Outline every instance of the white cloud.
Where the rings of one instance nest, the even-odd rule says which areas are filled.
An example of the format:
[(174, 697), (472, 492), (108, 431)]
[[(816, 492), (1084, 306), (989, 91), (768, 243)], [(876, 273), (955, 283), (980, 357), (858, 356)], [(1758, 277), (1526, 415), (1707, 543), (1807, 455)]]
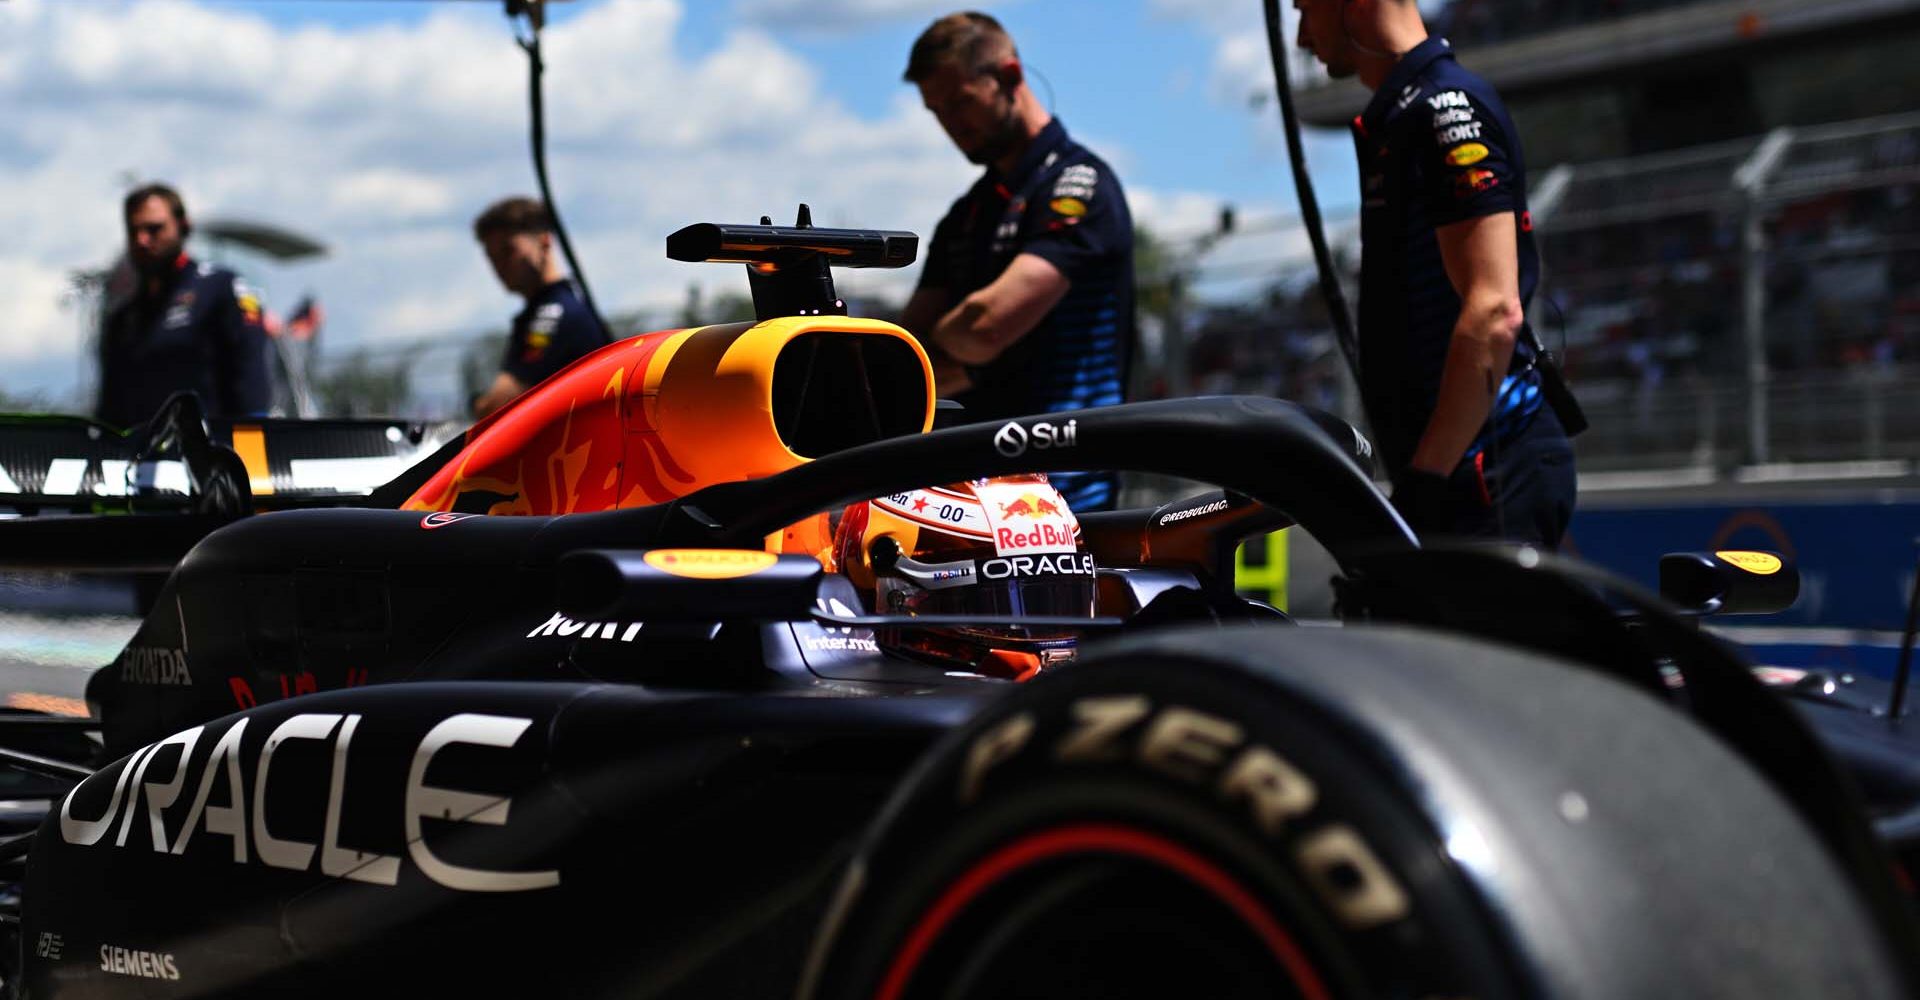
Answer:
[(73, 342), (77, 321), (72, 313), (61, 307), (69, 285), (66, 275), (58, 270), (27, 259), (0, 256), (0, 292), (11, 304), (4, 323), (0, 323), (0, 361), (15, 362), (58, 351)]
[(362, 170), (334, 179), (329, 186), (329, 203), (334, 210), (344, 213), (383, 214), (390, 218), (415, 218), (443, 213), (453, 206), (453, 193), (447, 183), (437, 178), (412, 171), (389, 169)]
[(1149, 189), (1129, 189), (1128, 204), (1136, 225), (1147, 228), (1160, 238), (1187, 238), (1216, 229), (1223, 201), (1216, 195), (1187, 191), (1165, 192)]
[[(517, 304), (498, 288), (469, 234), (471, 216), (501, 195), (535, 189), (527, 155), (526, 63), (494, 11), (449, 4), (417, 22), (352, 28), (277, 26), (241, 8), (176, 0), (86, 4), (12, 0), (0, 8), (0, 184), (0, 230), (13, 235), (0, 249), (0, 356), (10, 360), (0, 391), (73, 393), (79, 364), (78, 314), (59, 305), (67, 270), (107, 262), (119, 248), (118, 202), (129, 178), (165, 178), (181, 187), (195, 215), (262, 218), (313, 235), (333, 251), (318, 263), (285, 268), (244, 261), (281, 309), (310, 289), (328, 306), (330, 351), (503, 325)], [(691, 222), (790, 218), (797, 202), (810, 201), (820, 223), (918, 230), (925, 235), (974, 173), (908, 94), (878, 114), (858, 115), (824, 93), (820, 70), (758, 29), (736, 30), (696, 59), (683, 54), (679, 0), (623, 0), (586, 7), (546, 32), (549, 165), (559, 203), (604, 310), (675, 306), (693, 281), (714, 289), (742, 287), (738, 268), (670, 263), (662, 254), (665, 234)], [(917, 272), (859, 274), (858, 286), (901, 294)]]
[[(0, 362), (0, 393), (50, 395), (83, 406), (81, 311), (63, 302), (70, 270), (103, 265), (119, 250), (119, 198), (131, 179), (165, 178), (181, 188), (196, 216), (259, 219), (309, 234), (331, 248), (321, 261), (286, 267), (238, 259), (282, 312), (310, 290), (328, 310), (327, 354), (500, 329), (519, 303), (500, 289), (469, 234), (471, 218), (499, 196), (535, 191), (527, 150), (526, 63), (496, 11), (483, 5), (438, 5), (419, 20), (352, 27), (277, 25), (240, 6), (194, 0), (0, 0), (0, 202)], [(624, 0), (583, 5), (546, 33), (549, 165), (559, 205), (604, 311), (677, 308), (691, 283), (744, 292), (740, 268), (666, 261), (665, 235), (694, 221), (790, 220), (798, 202), (810, 202), (818, 225), (915, 230), (924, 236), (978, 171), (956, 153), (907, 87), (880, 111), (857, 113), (827, 94), (823, 69), (780, 42), (781, 18), (807, 16), (841, 25), (933, 16), (957, 5), (929, 0), (742, 0), (736, 9), (743, 24), (694, 57), (681, 34), (685, 0)], [(1129, 187), (1135, 217), (1162, 234), (1190, 235), (1212, 227), (1221, 199), (1195, 191)], [(842, 273), (843, 293), (903, 297), (919, 274), (919, 268)], [(1119, 142), (1094, 142), (1127, 175), (1128, 151)], [(1229, 32), (1234, 19), (1215, 11), (1207, 22)], [(436, 352), (422, 366), (449, 366), (450, 352)], [(1242, 219), (1270, 210), (1242, 204)], [(1154, 0), (1171, 13), (1180, 0)]]
[[(917, 18), (929, 20), (965, 8), (966, 4), (950, 0), (736, 0), (736, 11), (745, 20), (785, 31), (833, 32), (859, 29), (875, 24)], [(1001, 0), (1000, 7), (1010, 6), (1015, 0)]]
[[(1271, 103), (1274, 85), (1265, 19), (1261, 6), (1250, 2), (1221, 3), (1214, 0), (1150, 0), (1150, 11), (1158, 17), (1191, 22), (1215, 42), (1210, 71), (1211, 90), (1215, 99), (1241, 108), (1256, 100)], [(1282, 37), (1286, 45), (1294, 79), (1325, 76), (1313, 63), (1310, 55), (1293, 47), (1298, 29), (1298, 14), (1289, 0), (1280, 4), (1282, 19)]]

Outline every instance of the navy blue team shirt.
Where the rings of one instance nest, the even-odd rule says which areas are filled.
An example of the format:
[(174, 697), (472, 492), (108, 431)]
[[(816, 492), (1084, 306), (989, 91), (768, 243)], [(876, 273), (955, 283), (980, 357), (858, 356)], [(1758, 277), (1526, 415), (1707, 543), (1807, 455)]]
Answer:
[(157, 291), (150, 291), (142, 275), (140, 289), (132, 298), (112, 309), (103, 320), (99, 348), (101, 380), (95, 416), (107, 423), (123, 428), (149, 420), (174, 391), (195, 391), (208, 417), (264, 416), (271, 404), (272, 389), (268, 365), (268, 344), (259, 296), (230, 272), (199, 263), (181, 254)]
[[(1462, 304), (1445, 272), (1435, 231), (1445, 225), (1504, 212), (1514, 213), (1522, 307), (1531, 301), (1540, 268), (1528, 208), (1524, 159), (1518, 134), (1501, 100), (1486, 82), (1458, 65), (1446, 40), (1432, 37), (1403, 56), (1353, 127), (1362, 184), (1362, 274), (1360, 300), (1361, 391), (1365, 410), (1389, 469), (1396, 479), (1407, 467), (1434, 410), (1450, 341)], [(1470, 462), (1492, 439), (1502, 444), (1519, 436), (1542, 406), (1533, 348), (1523, 328), (1488, 426), (1465, 455)]]
[(563, 279), (544, 286), (515, 317), (500, 368), (528, 387), (536, 385), (577, 359), (609, 343), (610, 339), (586, 308), (570, 280)]
[[(1036, 136), (1014, 169), (1004, 177), (991, 168), (956, 202), (934, 231), (918, 288), (947, 292), (953, 303), (994, 281), (1019, 253), (1033, 253), (1057, 267), (1071, 284), (1068, 294), (1039, 324), (988, 364), (968, 370), (974, 386), (955, 398), (966, 407), (964, 418), (978, 422), (1122, 403), (1134, 336), (1133, 226), (1123, 191), (1109, 166), (1071, 138), (1056, 118)], [(1112, 472), (1052, 474), (1049, 478), (1076, 511), (1111, 507), (1118, 489)]]

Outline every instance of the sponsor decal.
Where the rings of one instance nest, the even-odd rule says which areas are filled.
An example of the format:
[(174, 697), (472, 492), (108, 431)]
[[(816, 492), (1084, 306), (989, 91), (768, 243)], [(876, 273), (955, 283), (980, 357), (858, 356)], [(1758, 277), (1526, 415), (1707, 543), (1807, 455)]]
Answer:
[[(801, 635), (801, 643), (807, 652), (840, 652), (879, 653), (879, 648), (870, 630), (847, 627), (825, 627), (816, 625), (819, 635)], [(842, 617), (852, 617), (858, 613), (836, 598), (826, 598), (815, 602), (824, 612)]]
[(1809, 676), (1809, 671), (1803, 669), (1768, 666), (1761, 666), (1752, 668), (1753, 675), (1764, 684), (1777, 687), (1794, 686)]
[(1464, 197), (1491, 189), (1499, 185), (1498, 175), (1489, 170), (1476, 168), (1469, 170), (1455, 178), (1455, 187), (1457, 195)]
[(181, 978), (172, 954), (168, 953), (130, 949), (104, 944), (99, 947), (100, 971), (121, 975), (154, 979), (177, 980)]
[(1438, 94), (1427, 100), (1431, 109), (1438, 110), (1446, 108), (1467, 108), (1471, 106), (1469, 100), (1462, 90), (1450, 90)]
[(1316, 784), (1307, 774), (1272, 747), (1249, 740), (1243, 727), (1234, 721), (1177, 704), (1158, 705), (1145, 693), (1085, 697), (1068, 706), (1071, 722), (1062, 733), (1041, 733), (1034, 714), (1021, 711), (977, 735), (962, 758), (955, 796), (962, 805), (972, 803), (996, 769), (1027, 753), (1066, 764), (1132, 764), (1163, 778), (1209, 792), (1227, 809), (1241, 812), (1254, 828), (1283, 845), (1279, 855), (1291, 863), (1314, 895), (1342, 925), (1352, 930), (1370, 930), (1411, 916), (1409, 895), (1357, 829), (1315, 808), (1321, 804)]
[(979, 539), (989, 539), (991, 532), (978, 501), (971, 496), (939, 488), (914, 490), (873, 499), (873, 505), (890, 514), (920, 525)]
[(163, 321), (163, 326), (167, 329), (178, 329), (188, 325), (196, 295), (191, 289), (178, 294), (172, 302)]
[(995, 448), (1001, 454), (1010, 458), (1018, 457), (1030, 450), (1043, 450), (1070, 447), (1077, 445), (1077, 420), (1069, 420), (1063, 425), (1042, 421), (1026, 426), (1011, 421), (1001, 427), (994, 437)]
[(1054, 199), (1048, 205), (1056, 214), (1072, 218), (1078, 218), (1085, 215), (1087, 211), (1087, 205), (1078, 198), (1064, 197)]
[(1070, 509), (1059, 493), (1050, 486), (1038, 483), (990, 483), (976, 486), (992, 534), (996, 554), (1002, 556), (1075, 551), (1079, 527)]
[(187, 666), (185, 650), (176, 648), (147, 646), (128, 646), (118, 659), (120, 680), (127, 683), (162, 686), (190, 686), (193, 682)]
[(1446, 159), (1449, 164), (1456, 166), (1468, 166), (1482, 161), (1490, 154), (1490, 150), (1484, 144), (1475, 142), (1462, 145), (1450, 150), (1446, 155)]
[(257, 324), (261, 322), (263, 306), (259, 294), (243, 281), (236, 277), (232, 285), (235, 301), (245, 322), (251, 324)]
[(1758, 551), (1732, 550), (1734, 551), (1715, 551), (1715, 556), (1725, 562), (1751, 574), (1763, 576), (1773, 575), (1782, 569), (1783, 563), (1779, 557), (1771, 553)]
[(422, 529), (434, 529), (447, 526), (472, 517), (482, 516), (470, 513), (436, 512), (428, 514), (422, 518), (421, 525)]
[(1481, 138), (1484, 122), (1472, 121), (1436, 131), (1436, 139), (1441, 146), (1451, 146), (1469, 140), (1476, 140)]
[(1203, 506), (1169, 513), (1161, 517), (1158, 522), (1160, 526), (1210, 514), (1226, 509), (1229, 505), (1227, 499), (1222, 499), (1207, 504)]
[(42, 932), (36, 941), (35, 954), (41, 958), (55, 960), (61, 958), (64, 946), (63, 936), (53, 932)]
[(1437, 129), (1447, 126), (1475, 120), (1475, 113), (1473, 109), (1469, 108), (1457, 108), (1436, 112), (1432, 118), (1432, 126)]
[(1422, 86), (1416, 82), (1406, 86), (1403, 90), (1396, 106), (1396, 111), (1403, 111), (1418, 99), (1422, 92)]
[[(350, 770), (351, 741), (364, 716), (359, 714), (301, 713), (278, 723), (255, 753), (243, 753), (241, 744), (250, 722), (243, 716), (215, 736), (207, 755), (195, 760), (209, 726), (197, 726), (140, 749), (67, 794), (59, 809), (59, 835), (69, 846), (138, 850), (145, 840), (154, 854), (184, 855), (198, 838), (207, 856), (225, 855), (235, 864), (305, 872), (317, 868), (323, 876), (385, 886), (397, 885), (402, 868), (407, 861), (424, 877), (446, 888), (468, 892), (513, 892), (550, 888), (560, 883), (560, 872), (548, 871), (504, 871), (455, 864), (437, 855), (421, 821), (501, 827), (510, 824), (512, 797), (458, 789), (426, 780), (435, 755), (452, 745), (511, 750), (533, 723), (532, 718), (460, 713), (435, 724), (416, 744), (404, 785), (401, 813), (384, 817), (391, 829), (390, 843), (405, 845), (405, 858), (352, 847), (340, 843), (343, 802), (355, 801), (355, 809), (391, 808), (392, 802), (379, 796), (355, 798)], [(331, 772), (327, 788), (311, 782), (273, 781), (273, 756), (292, 741), (313, 741), (331, 749)], [(324, 821), (317, 841), (293, 839), (284, 827), (277, 836), (268, 825), (266, 798), (309, 796)], [(99, 817), (75, 816), (75, 799), (83, 789), (111, 788), (105, 811)], [(474, 848), (485, 843), (486, 835), (469, 827), (460, 834), (467, 847), (463, 861), (475, 858)], [(205, 851), (207, 837), (223, 842), (210, 854)]]
[(1001, 580), (1011, 578), (1053, 575), (1095, 575), (1096, 567), (1091, 553), (1062, 553), (1057, 555), (1017, 556), (982, 560), (979, 565), (980, 576), (987, 580)]
[(999, 429), (994, 438), (994, 444), (997, 451), (1008, 457), (1018, 457), (1026, 452), (1029, 442), (1029, 436), (1025, 428), (1014, 422), (1010, 422)]
[(1052, 198), (1072, 198), (1087, 201), (1093, 197), (1099, 178), (1097, 170), (1091, 165), (1080, 164), (1067, 167), (1061, 172), (1052, 192)]
[(647, 565), (672, 575), (692, 579), (714, 580), (739, 578), (761, 572), (774, 565), (779, 558), (776, 554), (758, 550), (712, 549), (657, 549), (646, 552), (642, 558)]
[(1003, 252), (1012, 240), (1016, 238), (1019, 232), (1020, 220), (1016, 217), (1002, 221), (996, 228), (990, 248), (990, 252), (997, 255)]
[(548, 620), (528, 633), (526, 639), (555, 636), (584, 639), (597, 638), (612, 640), (618, 635), (621, 642), (633, 642), (643, 627), (643, 623), (599, 622), (585, 622), (575, 621), (555, 611)]
[(828, 635), (803, 638), (802, 644), (807, 652), (834, 652), (879, 653), (879, 647), (870, 632), (862, 635)]

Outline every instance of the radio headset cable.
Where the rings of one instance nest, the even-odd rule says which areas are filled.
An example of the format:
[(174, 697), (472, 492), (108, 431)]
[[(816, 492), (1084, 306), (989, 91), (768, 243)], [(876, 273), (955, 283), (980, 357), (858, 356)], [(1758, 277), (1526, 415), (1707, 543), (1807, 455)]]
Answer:
[(524, 16), (529, 27), (526, 35), (515, 39), (528, 55), (531, 122), (531, 141), (532, 159), (541, 198), (547, 207), (553, 229), (588, 311), (602, 331), (611, 339), (612, 332), (598, 308), (590, 289), (586, 274), (580, 264), (563, 223), (557, 203), (552, 195), (546, 166), (544, 120), (543, 80), (544, 66), (541, 45), (541, 32), (544, 26), (546, 0), (505, 0), (506, 17), (516, 22)]

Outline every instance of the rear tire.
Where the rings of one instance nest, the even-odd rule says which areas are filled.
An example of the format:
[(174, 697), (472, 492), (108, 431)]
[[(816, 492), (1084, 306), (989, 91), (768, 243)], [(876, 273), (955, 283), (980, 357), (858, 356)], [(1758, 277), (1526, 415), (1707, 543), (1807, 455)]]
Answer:
[(1107, 647), (1099, 656), (1020, 688), (944, 742), (913, 772), (871, 833), (826, 920), (802, 996), (888, 1000), (989, 996), (1146, 997), (1893, 997), (1905, 995), (1872, 922), (1812, 833), (1741, 761), (1678, 712), (1594, 672), (1478, 642), (1410, 630), (1242, 628), (1156, 635)]

